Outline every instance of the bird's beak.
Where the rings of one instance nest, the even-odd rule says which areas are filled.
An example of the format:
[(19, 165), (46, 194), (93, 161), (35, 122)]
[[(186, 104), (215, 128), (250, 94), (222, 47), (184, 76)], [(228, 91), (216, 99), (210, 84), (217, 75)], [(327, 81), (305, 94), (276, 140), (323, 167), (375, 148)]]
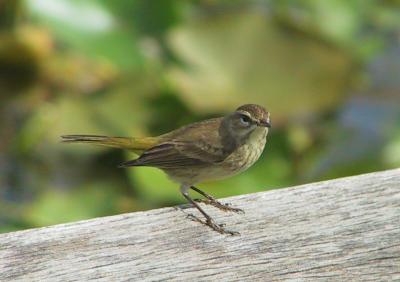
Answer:
[(258, 124), (259, 126), (268, 127), (266, 128), (271, 128), (271, 123), (269, 117), (268, 119), (260, 120)]

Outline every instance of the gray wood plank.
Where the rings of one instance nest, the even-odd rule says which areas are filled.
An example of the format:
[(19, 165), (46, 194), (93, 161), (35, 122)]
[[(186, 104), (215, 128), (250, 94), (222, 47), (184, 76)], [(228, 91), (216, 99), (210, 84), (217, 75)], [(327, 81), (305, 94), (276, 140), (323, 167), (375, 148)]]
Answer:
[(215, 219), (240, 232), (241, 236), (222, 235), (186, 218), (185, 213), (198, 213), (193, 209), (178, 210), (173, 207), (127, 214), (4, 234), (0, 234), (0, 281), (86, 281), (92, 279), (103, 281), (213, 281), (217, 280), (232, 281), (400, 281), (400, 169), (387, 171), (316, 183), (284, 189), (239, 196), (223, 199), (245, 210), (245, 215), (223, 213), (211, 207), (204, 207)]

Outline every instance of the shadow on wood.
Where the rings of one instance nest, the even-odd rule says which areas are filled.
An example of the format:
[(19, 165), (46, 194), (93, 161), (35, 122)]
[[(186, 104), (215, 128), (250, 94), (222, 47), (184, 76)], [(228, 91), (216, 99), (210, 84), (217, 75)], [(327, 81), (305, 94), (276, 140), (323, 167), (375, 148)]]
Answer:
[(98, 279), (109, 281), (132, 280), (175, 280), (274, 281), (290, 279), (307, 280), (332, 280), (336, 281), (373, 280), (386, 281), (400, 279), (400, 169), (392, 170), (277, 190), (233, 197), (225, 200), (246, 211), (245, 215), (223, 213), (210, 207), (205, 207), (215, 219), (240, 232), (242, 236), (228, 236), (219, 234), (197, 223), (186, 219), (185, 212), (197, 212), (193, 209), (178, 210), (173, 207), (108, 217), (73, 223), (0, 235), (0, 281), (64, 281)]

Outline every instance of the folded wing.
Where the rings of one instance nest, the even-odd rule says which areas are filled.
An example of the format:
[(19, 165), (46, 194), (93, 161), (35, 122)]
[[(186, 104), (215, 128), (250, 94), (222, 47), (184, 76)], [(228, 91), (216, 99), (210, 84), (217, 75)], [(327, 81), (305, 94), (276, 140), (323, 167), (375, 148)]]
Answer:
[(178, 168), (197, 167), (223, 161), (227, 155), (222, 148), (212, 146), (201, 141), (195, 142), (177, 141), (168, 142), (162, 143), (144, 152), (138, 159), (125, 162), (120, 165), (121, 167), (138, 166), (151, 166), (161, 168)]

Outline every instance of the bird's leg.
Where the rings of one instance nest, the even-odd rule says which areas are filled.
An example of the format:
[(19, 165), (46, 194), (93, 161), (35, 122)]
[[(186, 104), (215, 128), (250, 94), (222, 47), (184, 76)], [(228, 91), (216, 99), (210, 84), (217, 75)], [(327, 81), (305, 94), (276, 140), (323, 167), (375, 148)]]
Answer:
[(244, 213), (244, 210), (237, 208), (231, 207), (230, 204), (226, 203), (227, 204), (223, 204), (210, 195), (199, 189), (194, 186), (191, 186), (190, 188), (195, 191), (202, 195), (207, 199), (204, 200), (200, 199), (196, 199), (197, 202), (202, 202), (202, 203), (211, 205), (223, 211), (230, 211), (238, 213)]
[(184, 197), (195, 207), (200, 211), (205, 218), (205, 220), (201, 220), (201, 219), (191, 214), (187, 217), (190, 217), (191, 219), (200, 223), (208, 226), (214, 230), (222, 234), (239, 235), (240, 235), (240, 233), (235, 231), (227, 230), (223, 228), (224, 224), (216, 224), (212, 218), (191, 198), (190, 197), (188, 192), (187, 190), (191, 187), (186, 186), (182, 186), (181, 188), (181, 192)]

